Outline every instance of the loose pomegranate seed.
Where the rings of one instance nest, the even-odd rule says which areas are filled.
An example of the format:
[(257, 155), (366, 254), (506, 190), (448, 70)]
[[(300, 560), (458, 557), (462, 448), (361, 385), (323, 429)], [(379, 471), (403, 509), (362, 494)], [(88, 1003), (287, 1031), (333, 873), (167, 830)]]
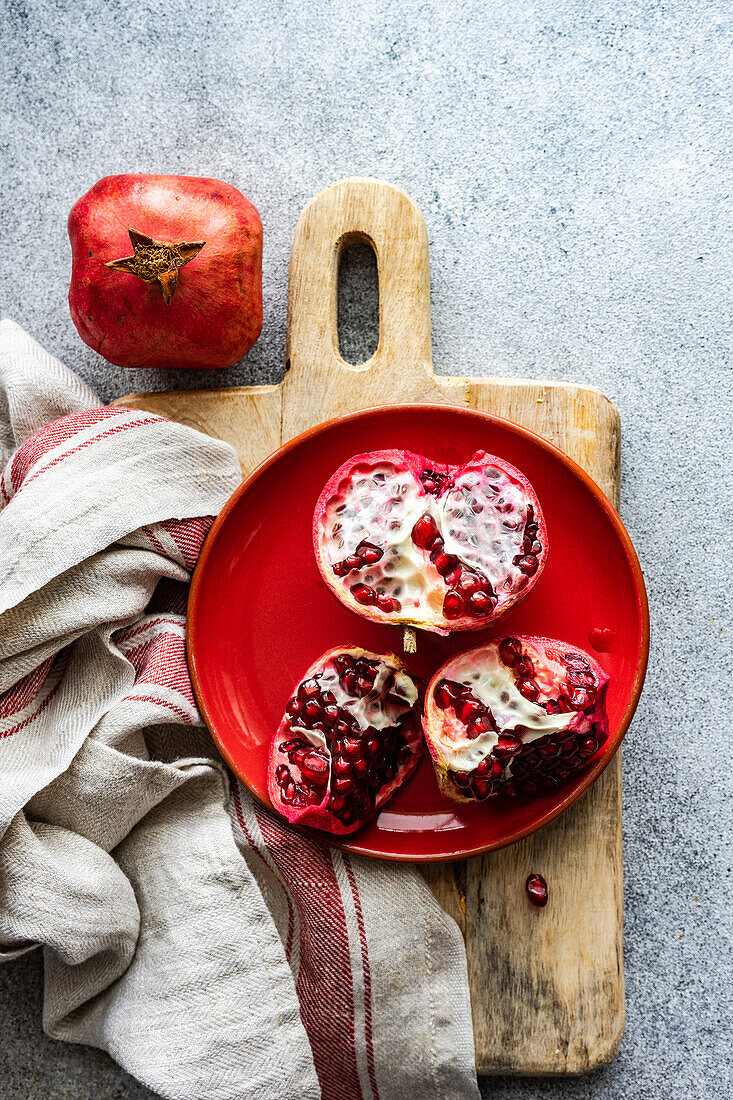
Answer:
[(527, 879), (525, 885), (526, 892), (530, 902), (535, 907), (542, 908), (546, 906), (548, 901), (548, 889), (547, 884), (543, 876), (539, 874), (530, 874)]

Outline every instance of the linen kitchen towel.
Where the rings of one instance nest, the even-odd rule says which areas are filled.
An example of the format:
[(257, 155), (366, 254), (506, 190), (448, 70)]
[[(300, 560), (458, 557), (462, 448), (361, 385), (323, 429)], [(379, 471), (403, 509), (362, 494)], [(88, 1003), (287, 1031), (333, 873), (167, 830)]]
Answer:
[(173, 1100), (398, 1100), (478, 1098), (464, 948), (459, 932), (413, 868), (368, 861), (307, 841), (258, 804), (224, 767), (196, 709), (185, 659), (185, 603), (188, 581), (210, 522), (241, 479), (229, 445), (149, 413), (100, 406), (94, 393), (13, 323), (0, 322), (0, 647), (0, 951), (6, 959), (41, 946), (45, 964), (44, 1027), (52, 1037), (101, 1047), (152, 1090)]

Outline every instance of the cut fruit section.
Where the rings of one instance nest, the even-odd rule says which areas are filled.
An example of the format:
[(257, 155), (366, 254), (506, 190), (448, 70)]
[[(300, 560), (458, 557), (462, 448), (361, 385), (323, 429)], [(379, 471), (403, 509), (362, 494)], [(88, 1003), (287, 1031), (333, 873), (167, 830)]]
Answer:
[(445, 635), (456, 630), (480, 629), (495, 621), (528, 593), (540, 576), (547, 557), (547, 531), (535, 491), (521, 472), (505, 461), (480, 450), (463, 466), (441, 465), (409, 451), (377, 451), (353, 457), (335, 472), (320, 495), (314, 514), (313, 539), (318, 567), (327, 585), (348, 608), (373, 621), (419, 628)]
[(356, 647), (341, 647), (328, 652), (315, 662), (295, 689), (270, 748), (268, 771), (268, 789), (273, 806), (289, 820), (337, 834), (351, 833), (369, 820), (406, 780), (418, 764), (422, 750), (421, 703), (417, 686), (394, 654), (378, 655)]
[(451, 658), (437, 671), (428, 688), (423, 725), (440, 787), (451, 798), (458, 801), (483, 800), (493, 795), (532, 795), (557, 789), (572, 775), (585, 769), (608, 738), (605, 699), (608, 677), (590, 655), (561, 641), (526, 636), (498, 638)]

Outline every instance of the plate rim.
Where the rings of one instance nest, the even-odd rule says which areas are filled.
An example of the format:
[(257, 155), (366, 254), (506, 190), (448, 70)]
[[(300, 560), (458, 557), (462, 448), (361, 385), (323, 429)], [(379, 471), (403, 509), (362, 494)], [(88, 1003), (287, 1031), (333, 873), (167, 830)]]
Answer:
[(507, 418), (469, 407), (435, 402), (406, 402), (373, 406), (332, 417), (305, 430), (284, 443), (259, 463), (232, 493), (214, 520), (205, 538), (191, 579), (186, 612), (186, 652), (195, 700), (206, 726), (220, 753), (234, 774), (260, 803), (273, 812), (277, 813), (270, 800), (265, 800), (252, 787), (220, 740), (208, 711), (199, 677), (194, 639), (198, 595), (202, 577), (218, 533), (250, 486), (283, 456), (310, 439), (343, 422), (351, 422), (383, 413), (407, 410), (415, 412), (450, 412), (455, 415), (477, 418), (526, 438), (547, 451), (587, 488), (605, 513), (616, 533), (632, 573), (641, 621), (640, 655), (630, 696), (616, 733), (600, 758), (568, 795), (530, 824), (517, 829), (505, 839), (479, 844), (456, 852), (424, 855), (396, 852), (379, 852), (343, 837), (285, 822), (293, 830), (309, 838), (352, 853), (389, 862), (422, 863), (455, 862), (505, 848), (544, 828), (566, 811), (586, 793), (616, 756), (638, 705), (647, 672), (650, 643), (650, 621), (647, 591), (639, 559), (630, 536), (617, 510), (600, 487), (582, 467), (556, 445), (532, 430)]

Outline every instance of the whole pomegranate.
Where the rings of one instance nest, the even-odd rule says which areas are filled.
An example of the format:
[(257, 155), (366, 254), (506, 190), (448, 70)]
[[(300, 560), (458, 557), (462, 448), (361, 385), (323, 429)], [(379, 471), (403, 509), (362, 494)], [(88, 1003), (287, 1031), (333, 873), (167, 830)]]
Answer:
[(365, 617), (381, 623), (403, 624), (445, 635), (452, 631), (483, 628), (498, 618), (529, 592), (542, 572), (548, 553), (547, 534), (542, 512), (534, 490), (524, 475), (508, 462), (479, 450), (462, 466), (443, 465), (409, 451), (386, 450), (356, 455), (337, 469), (319, 496), (314, 515), (313, 536), (317, 564), (327, 585), (347, 607)]
[(573, 774), (584, 769), (607, 739), (609, 728), (604, 704), (608, 677), (590, 655), (561, 641), (526, 636), (494, 639), (451, 658), (436, 672), (428, 687), (423, 725), (440, 787), (445, 794), (458, 801), (482, 800), (496, 794), (528, 795), (555, 790)]
[(182, 367), (211, 368), (231, 366), (255, 343), (262, 329), (262, 225), (256, 209), (235, 187), (214, 179), (159, 175), (119, 175), (102, 178), (72, 208), (67, 222), (73, 255), (69, 299), (72, 319), (82, 339), (107, 360), (122, 367)]
[(419, 689), (394, 654), (378, 655), (356, 647), (340, 647), (326, 653), (311, 666), (295, 689), (270, 748), (268, 771), (268, 789), (273, 806), (288, 820), (338, 834), (351, 833), (369, 820), (406, 780), (418, 765), (422, 750)]

